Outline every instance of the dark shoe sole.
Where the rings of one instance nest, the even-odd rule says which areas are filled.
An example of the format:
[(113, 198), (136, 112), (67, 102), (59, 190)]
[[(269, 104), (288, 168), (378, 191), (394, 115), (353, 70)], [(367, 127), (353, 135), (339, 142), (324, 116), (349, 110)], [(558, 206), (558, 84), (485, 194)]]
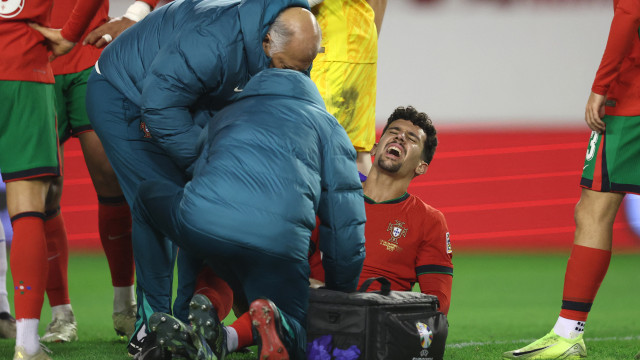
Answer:
[(197, 335), (201, 342), (200, 357), (207, 359), (212, 357), (211, 352), (216, 359), (220, 360), (224, 359), (227, 353), (226, 344), (226, 334), (223, 329), (219, 320), (218, 315), (216, 310), (207, 297), (201, 294), (196, 294), (192, 299), (189, 306), (189, 320), (191, 323), (193, 332)]
[(289, 360), (289, 355), (282, 341), (278, 332), (280, 325), (279, 313), (276, 309), (274, 304), (270, 301), (265, 299), (259, 299), (252, 302), (249, 309), (249, 312), (252, 324), (259, 333), (260, 349), (260, 353), (259, 360)]
[(217, 313), (210, 301), (204, 295), (196, 294), (192, 299), (189, 306), (189, 319), (193, 327), (193, 331), (197, 333), (209, 342), (218, 337), (220, 328), (219, 326), (220, 322), (218, 318)]
[(181, 322), (172, 316), (162, 313), (154, 313), (149, 319), (150, 330), (156, 332), (157, 336), (157, 341), (160, 346), (169, 351), (176, 357), (180, 356), (195, 359), (197, 354), (197, 350), (193, 344), (193, 341), (190, 330)]

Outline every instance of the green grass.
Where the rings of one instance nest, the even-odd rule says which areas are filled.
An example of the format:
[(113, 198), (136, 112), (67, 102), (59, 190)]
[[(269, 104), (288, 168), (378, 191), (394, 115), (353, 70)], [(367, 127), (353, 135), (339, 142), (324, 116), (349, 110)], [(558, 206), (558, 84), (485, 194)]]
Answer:
[[(505, 254), (494, 255), (476, 254), (456, 254), (454, 258), (455, 274), (451, 308), (449, 316), (450, 327), (445, 359), (499, 359), (502, 352), (520, 347), (548, 332), (555, 322), (560, 308), (564, 271), (568, 254), (535, 255)], [(69, 267), (70, 295), (78, 323), (80, 341), (68, 344), (52, 344), (53, 360), (130, 359), (126, 354), (125, 342), (118, 340), (113, 331), (111, 321), (112, 293), (106, 260), (100, 255), (77, 255), (71, 255)], [(613, 257), (609, 271), (599, 293), (586, 326), (585, 339), (590, 359), (631, 359), (640, 349), (640, 309), (637, 305), (640, 294), (640, 254), (618, 254)], [(10, 359), (13, 353), (14, 340), (1, 339), (0, 344), (0, 359)], [(40, 330), (42, 334), (50, 318), (48, 303), (43, 310)], [(231, 359), (255, 359), (255, 356), (232, 356)], [(11, 288), (12, 283), (9, 275), (7, 287)]]

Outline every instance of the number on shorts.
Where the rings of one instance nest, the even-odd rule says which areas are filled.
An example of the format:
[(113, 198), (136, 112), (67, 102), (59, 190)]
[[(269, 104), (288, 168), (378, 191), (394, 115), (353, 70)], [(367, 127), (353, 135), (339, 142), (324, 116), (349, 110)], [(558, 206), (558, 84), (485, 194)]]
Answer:
[(597, 142), (599, 137), (599, 133), (595, 131), (592, 131), (592, 132), (586, 156), (586, 160), (589, 161), (592, 159), (595, 154), (597, 145)]

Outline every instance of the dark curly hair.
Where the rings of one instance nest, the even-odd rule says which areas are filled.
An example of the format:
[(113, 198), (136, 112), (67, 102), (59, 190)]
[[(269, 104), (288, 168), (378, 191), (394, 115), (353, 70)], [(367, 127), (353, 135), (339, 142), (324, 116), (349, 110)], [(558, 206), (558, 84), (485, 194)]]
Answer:
[(438, 142), (436, 134), (436, 130), (427, 114), (422, 112), (418, 112), (415, 108), (411, 106), (405, 107), (397, 107), (391, 115), (390, 115), (384, 128), (382, 134), (384, 134), (389, 126), (393, 121), (401, 119), (409, 121), (423, 130), (427, 136), (424, 144), (424, 148), (422, 154), (422, 160), (429, 164), (430, 164), (434, 156)]

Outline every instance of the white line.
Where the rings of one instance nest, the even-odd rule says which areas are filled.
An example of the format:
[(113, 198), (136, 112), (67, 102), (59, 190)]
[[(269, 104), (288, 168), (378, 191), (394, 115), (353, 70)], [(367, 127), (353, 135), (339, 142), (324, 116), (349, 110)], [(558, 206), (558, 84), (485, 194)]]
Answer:
[[(475, 341), (453, 344), (447, 344), (446, 347), (451, 348), (463, 348), (473, 346), (481, 346), (494, 345), (509, 344), (530, 343), (538, 339), (522, 339), (518, 340), (493, 341), (485, 342), (473, 342)], [(640, 340), (640, 334), (635, 336), (615, 337), (593, 338), (584, 338), (585, 342), (590, 342), (609, 341), (613, 340), (626, 341)]]

